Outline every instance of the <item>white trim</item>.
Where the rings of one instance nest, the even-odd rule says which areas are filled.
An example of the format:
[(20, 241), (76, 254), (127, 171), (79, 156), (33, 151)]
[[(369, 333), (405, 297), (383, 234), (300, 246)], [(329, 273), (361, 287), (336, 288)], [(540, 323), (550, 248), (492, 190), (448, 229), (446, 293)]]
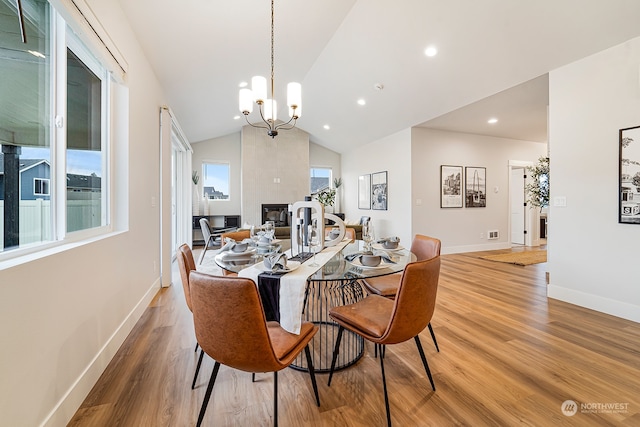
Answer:
[(547, 286), (547, 297), (555, 299), (621, 318), (636, 322), (640, 322), (640, 306), (595, 295), (551, 284)]
[(158, 277), (147, 291), (120, 324), (72, 385), (67, 390), (44, 420), (40, 426), (42, 427), (66, 425), (70, 420), (82, 403), (123, 343), (143, 314), (160, 288), (160, 280)]
[(80, 35), (83, 41), (89, 45), (90, 50), (96, 53), (101, 61), (105, 63), (113, 74), (118, 77), (116, 81), (123, 82), (128, 70), (128, 63), (101, 23), (85, 0), (49, 0), (52, 5), (62, 14), (72, 29)]
[(443, 254), (451, 254), (471, 252), (484, 251), (498, 250), (503, 249), (510, 249), (511, 247), (510, 242), (496, 242), (494, 243), (483, 244), (477, 245), (455, 246), (442, 247), (441, 252)]

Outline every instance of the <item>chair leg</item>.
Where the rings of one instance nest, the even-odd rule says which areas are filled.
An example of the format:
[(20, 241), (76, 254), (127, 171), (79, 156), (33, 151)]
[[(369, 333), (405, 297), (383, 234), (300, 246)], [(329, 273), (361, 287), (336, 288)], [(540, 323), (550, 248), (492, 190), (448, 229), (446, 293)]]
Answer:
[(191, 388), (194, 389), (195, 387), (196, 382), (198, 374), (200, 369), (204, 354), (204, 352), (201, 348), (201, 350), (195, 373), (194, 376)]
[(198, 352), (197, 351), (199, 347), (199, 343), (196, 342), (196, 346), (195, 347), (194, 352)]
[(384, 367), (384, 357), (382, 357), (382, 354), (384, 346), (382, 346), (381, 351), (380, 363), (382, 376), (384, 394), (386, 411), (387, 419), (387, 426), (391, 427), (392, 423), (391, 424), (390, 409), (386, 383), (386, 379)]
[(437, 343), (437, 342), (433, 329), (431, 325), (431, 323), (429, 323), (428, 326), (428, 328), (430, 332), (432, 339), (436, 348), (437, 352), (439, 352), (439, 347)]
[(252, 382), (255, 382), (255, 377), (256, 379), (255, 374), (255, 373), (252, 373)]
[(274, 373), (274, 427), (278, 427), (278, 400), (277, 396), (278, 388), (278, 374), (276, 370)]
[(211, 394), (217, 375), (220, 365), (220, 363), (216, 361), (214, 367), (213, 371), (211, 375), (202, 406), (199, 415), (196, 427), (200, 427), (202, 423)]
[(315, 372), (312, 359), (311, 356), (310, 350), (308, 344), (305, 348), (305, 353), (307, 361), (307, 366), (309, 371), (316, 400), (318, 408), (319, 406), (320, 408), (320, 403), (317, 385), (315, 376)]
[(422, 347), (419, 337), (416, 335), (414, 338), (424, 366), (432, 387), (433, 391), (435, 391), (435, 385), (428, 365), (427, 360)]
[(344, 328), (345, 327), (339, 326), (338, 334), (336, 339), (336, 343), (334, 349), (330, 371), (329, 377), (328, 380), (328, 386), (330, 386), (331, 381), (337, 359), (337, 357), (339, 353), (339, 348)]

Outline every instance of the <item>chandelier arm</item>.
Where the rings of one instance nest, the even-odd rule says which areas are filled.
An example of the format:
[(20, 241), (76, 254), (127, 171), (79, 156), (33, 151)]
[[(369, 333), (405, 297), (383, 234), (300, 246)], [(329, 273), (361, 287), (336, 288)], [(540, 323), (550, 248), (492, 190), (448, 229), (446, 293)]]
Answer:
[(265, 119), (263, 112), (263, 110), (262, 105), (259, 105), (259, 110), (260, 116), (263, 121), (267, 126), (262, 128), (273, 130), (273, 124), (268, 121), (270, 120)]
[[(276, 126), (275, 126), (274, 130), (282, 129), (283, 130), (289, 130), (294, 128), (296, 124), (296, 120), (298, 120), (292, 117), (288, 122), (282, 123)], [(292, 124), (288, 127), (285, 126), (289, 125), (293, 120), (293, 124)]]
[(271, 129), (270, 127), (264, 126), (255, 125), (251, 123), (248, 119), (248, 115), (244, 115), (246, 121), (248, 125), (249, 125), (255, 128), (266, 129)]

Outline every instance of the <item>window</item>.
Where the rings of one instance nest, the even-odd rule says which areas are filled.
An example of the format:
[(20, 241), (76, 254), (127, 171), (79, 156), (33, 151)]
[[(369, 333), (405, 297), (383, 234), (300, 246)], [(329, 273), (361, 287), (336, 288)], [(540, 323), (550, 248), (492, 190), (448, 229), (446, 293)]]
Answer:
[(230, 195), (229, 189), (230, 187), (230, 167), (229, 163), (217, 162), (203, 162), (203, 194), (205, 198), (215, 200), (230, 200)]
[(332, 179), (332, 168), (312, 167), (310, 170), (310, 190), (311, 194), (316, 193), (324, 188), (331, 187)]
[(9, 251), (72, 238), (81, 238), (86, 234), (69, 234), (83, 230), (102, 232), (109, 223), (107, 182), (109, 129), (110, 77), (107, 69), (73, 31), (47, 0), (22, 0), (27, 44), (21, 40), (18, 11), (15, 0), (0, 0), (0, 14), (3, 26), (0, 41), (0, 231), (0, 258)]
[(49, 191), (49, 185), (50, 179), (34, 178), (34, 187), (33, 194), (36, 195), (48, 196), (50, 194)]

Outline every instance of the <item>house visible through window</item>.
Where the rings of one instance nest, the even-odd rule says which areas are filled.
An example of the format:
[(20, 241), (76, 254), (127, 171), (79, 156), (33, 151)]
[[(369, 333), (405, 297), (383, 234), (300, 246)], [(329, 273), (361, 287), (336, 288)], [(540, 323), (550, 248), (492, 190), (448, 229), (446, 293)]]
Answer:
[(49, 191), (49, 185), (50, 179), (34, 178), (34, 192), (33, 190), (34, 195), (44, 195), (48, 196), (50, 194)]
[(332, 179), (332, 168), (312, 167), (310, 170), (310, 190), (311, 194), (316, 193), (324, 188), (331, 187)]
[(230, 167), (229, 163), (219, 162), (211, 162), (207, 161), (203, 163), (203, 194), (205, 198), (216, 200), (230, 200)]

